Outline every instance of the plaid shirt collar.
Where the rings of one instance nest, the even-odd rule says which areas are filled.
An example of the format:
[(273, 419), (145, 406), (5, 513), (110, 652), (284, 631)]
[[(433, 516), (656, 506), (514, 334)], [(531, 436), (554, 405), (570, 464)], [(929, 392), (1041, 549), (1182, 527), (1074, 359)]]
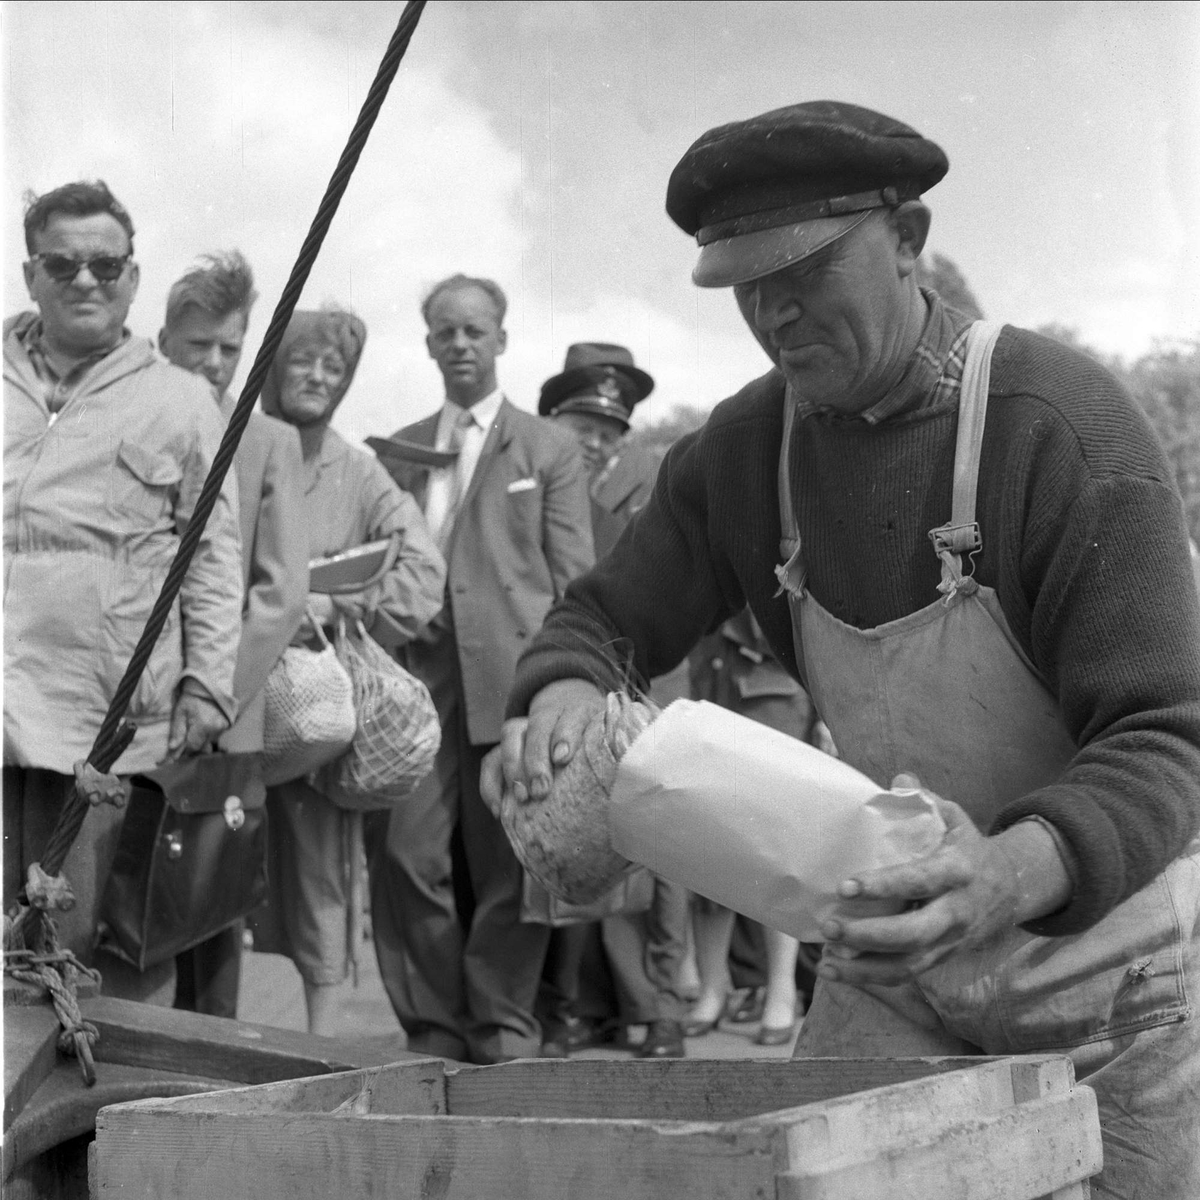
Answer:
[(817, 413), (839, 420), (857, 420), (873, 426), (901, 414), (937, 407), (956, 398), (960, 387), (965, 356), (966, 336), (972, 319), (945, 305), (935, 292), (921, 288), (928, 310), (926, 321), (908, 368), (898, 385), (874, 405), (860, 413), (844, 415), (828, 407), (807, 403), (788, 387), (788, 400), (796, 404), (798, 420)]

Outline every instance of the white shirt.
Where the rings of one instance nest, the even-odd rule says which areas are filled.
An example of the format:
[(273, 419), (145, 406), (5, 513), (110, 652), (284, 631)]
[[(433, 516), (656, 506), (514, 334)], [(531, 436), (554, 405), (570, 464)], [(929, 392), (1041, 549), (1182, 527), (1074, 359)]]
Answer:
[[(498, 415), (499, 408), (504, 398), (501, 390), (497, 389), (466, 410), (473, 420), (465, 432), (457, 463), (431, 470), (426, 494), (425, 517), (435, 539), (440, 537), (452, 500), (456, 478), (461, 478), (462, 495), (466, 494), (480, 457), (487, 434)], [(449, 450), (456, 421), (464, 409), (447, 399), (440, 412), (434, 448), (441, 450)]]

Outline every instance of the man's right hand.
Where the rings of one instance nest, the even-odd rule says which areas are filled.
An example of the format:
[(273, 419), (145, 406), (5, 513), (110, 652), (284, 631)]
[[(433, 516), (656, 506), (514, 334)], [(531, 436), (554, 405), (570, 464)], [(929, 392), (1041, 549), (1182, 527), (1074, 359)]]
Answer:
[(594, 714), (604, 710), (606, 696), (595, 684), (583, 679), (563, 679), (548, 685), (537, 693), (530, 705), (528, 717), (507, 721), (502, 730), (501, 757), (504, 783), (518, 803), (543, 799), (548, 795), (554, 771), (566, 766), (579, 747), (584, 729)]

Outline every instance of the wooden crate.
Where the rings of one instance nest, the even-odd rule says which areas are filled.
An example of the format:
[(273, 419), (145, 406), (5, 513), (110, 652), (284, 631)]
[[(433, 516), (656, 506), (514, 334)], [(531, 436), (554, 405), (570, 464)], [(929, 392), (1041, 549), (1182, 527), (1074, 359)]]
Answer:
[(303, 1200), (332, 1197), (385, 1197), (442, 1200), (712, 1200), (723, 1198), (877, 1200), (1027, 1200), (1043, 1196), (1074, 1200), (1089, 1196), (1087, 1178), (1101, 1167), (1101, 1144), (1094, 1093), (1074, 1083), (1072, 1064), (1063, 1056), (1025, 1056), (1008, 1058), (599, 1061), (526, 1060), (490, 1067), (449, 1068), (436, 1058), (176, 1099), (148, 1100), (104, 1108), (97, 1116), (91, 1192), (96, 1199), (153, 1197), (157, 1200)]

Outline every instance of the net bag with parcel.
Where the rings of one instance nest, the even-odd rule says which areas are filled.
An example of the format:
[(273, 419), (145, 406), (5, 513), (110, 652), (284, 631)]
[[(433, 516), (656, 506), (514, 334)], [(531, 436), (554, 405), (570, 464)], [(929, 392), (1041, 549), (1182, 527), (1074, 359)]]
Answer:
[[(656, 716), (641, 705), (625, 704), (644, 713), (626, 744), (606, 742), (615, 764), (606, 785), (592, 791), (593, 802), (607, 806), (607, 813), (592, 814), (590, 845), (583, 856), (580, 837), (566, 840), (542, 878), (517, 840), (511, 818), (504, 822), (526, 867), (552, 891), (571, 887), (587, 874), (580, 863), (564, 873), (562, 864), (573, 857), (587, 859), (610, 881), (635, 861), (668, 879), (773, 928), (810, 942), (821, 941), (820, 922), (844, 902), (836, 895), (839, 882), (863, 871), (907, 861), (933, 852), (946, 829), (932, 797), (918, 790), (885, 790), (854, 768), (800, 741), (710, 703), (678, 700)], [(563, 770), (546, 805), (553, 806), (568, 780)], [(593, 726), (614, 721), (611, 698), (608, 713), (593, 720), (588, 732), (597, 741)], [(596, 817), (609, 842), (601, 846)], [(592, 886), (605, 881), (589, 877)]]
[(321, 769), (321, 790), (340, 807), (353, 811), (385, 810), (410, 795), (432, 770), (441, 739), (440, 720), (426, 685), (403, 668), (374, 641), (361, 621), (356, 622), (352, 633), (340, 620), (334, 649), (352, 684), (357, 726), (347, 753)]
[(268, 787), (308, 774), (345, 752), (354, 737), (356, 726), (352, 681), (310, 612), (309, 619), (322, 648), (316, 651), (300, 646), (289, 646), (273, 668), (264, 687), (264, 729), (263, 778)]

